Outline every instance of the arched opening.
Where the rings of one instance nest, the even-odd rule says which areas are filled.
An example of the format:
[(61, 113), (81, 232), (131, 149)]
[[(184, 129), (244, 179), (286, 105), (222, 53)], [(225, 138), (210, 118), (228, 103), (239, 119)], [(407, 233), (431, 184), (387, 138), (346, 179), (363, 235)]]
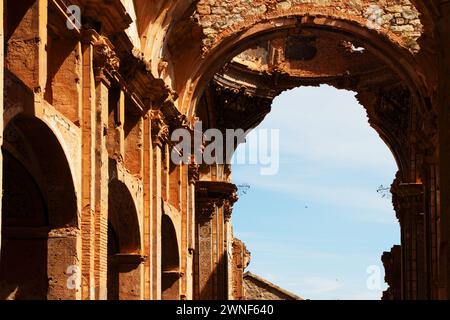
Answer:
[[(47, 264), (47, 244), (48, 220), (46, 204), (39, 188), (33, 177), (18, 159), (11, 155), (7, 150), (3, 150), (4, 172), (4, 186), (2, 210), (3, 232), (2, 241), (3, 245), (0, 263), (0, 283), (2, 283), (2, 290), (0, 299), (10, 298), (23, 299), (46, 299), (48, 287)], [(24, 230), (22, 235), (14, 234), (14, 230)]]
[(108, 267), (107, 282), (108, 300), (140, 300), (142, 297), (142, 268), (143, 258), (141, 254), (141, 245), (138, 215), (133, 197), (125, 184), (115, 179), (109, 184), (108, 209)]
[(162, 241), (162, 296), (163, 300), (180, 300), (180, 261), (177, 237), (175, 228), (170, 217), (163, 213), (161, 229)]
[[(301, 87), (283, 93), (274, 100), (271, 112), (247, 141), (248, 145), (254, 145), (263, 139), (263, 131), (272, 138), (272, 132), (279, 131), (279, 164), (277, 174), (262, 177), (260, 169), (270, 167), (267, 163), (256, 165), (233, 165), (233, 182), (240, 186), (249, 185), (250, 189), (245, 192), (234, 207), (233, 224), (236, 236), (245, 243), (253, 255), (249, 270), (302, 297), (314, 300), (380, 299), (385, 288), (383, 267), (380, 259), (381, 253), (400, 242), (399, 227), (388, 191), (398, 169), (395, 159), (389, 149), (367, 122), (366, 112), (355, 98), (355, 93), (326, 86), (316, 87)], [(263, 150), (275, 162), (275, 150)], [(381, 185), (385, 186), (387, 194), (380, 194), (376, 191)], [(241, 145), (236, 155), (246, 151), (247, 145)], [(254, 219), (256, 211), (259, 219)]]
[(39, 119), (20, 115), (9, 122), (4, 132), (5, 140), (2, 149), (4, 162), (2, 218), (3, 222), (2, 239), (2, 248), (0, 262), (0, 299), (75, 299), (77, 290), (67, 289), (65, 271), (72, 266), (76, 266), (78, 260), (76, 243), (78, 220), (76, 198), (70, 169), (63, 150), (52, 131)]
[[(217, 128), (223, 132), (229, 129), (251, 130), (257, 128), (271, 110), (272, 101), (284, 91), (299, 87), (327, 85), (340, 89), (356, 92), (358, 101), (366, 109), (370, 124), (393, 153), (399, 171), (396, 179), (408, 185), (421, 183), (421, 167), (423, 160), (417, 155), (416, 148), (421, 148), (412, 142), (411, 135), (417, 124), (427, 121), (422, 115), (428, 112), (420, 92), (421, 82), (412, 69), (413, 52), (391, 38), (354, 22), (331, 18), (323, 19), (301, 15), (297, 17), (290, 16), (283, 20), (275, 19), (277, 23), (252, 23), (247, 27), (242, 27), (238, 37), (231, 37), (224, 33), (218, 44), (211, 49), (196, 70), (191, 90), (185, 96), (185, 110), (201, 119), (205, 128)], [(216, 170), (226, 179), (231, 179), (231, 172)], [(412, 250), (414, 244), (407, 244), (406, 251)], [(424, 291), (427, 284), (422, 282), (420, 291)], [(293, 147), (302, 147), (294, 140)], [(292, 120), (296, 115), (287, 115)], [(418, 221), (418, 229), (423, 221)], [(415, 275), (408, 275), (412, 280)], [(399, 64), (399, 59), (405, 63)]]

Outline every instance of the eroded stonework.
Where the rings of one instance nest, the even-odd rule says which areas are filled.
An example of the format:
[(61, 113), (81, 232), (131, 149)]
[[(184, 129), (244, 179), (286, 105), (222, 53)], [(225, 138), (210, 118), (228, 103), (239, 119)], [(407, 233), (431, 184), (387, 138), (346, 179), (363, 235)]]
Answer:
[[(205, 129), (254, 129), (270, 111), (273, 99), (284, 91), (301, 86), (328, 85), (355, 92), (368, 117), (368, 121), (391, 150), (399, 168), (392, 187), (393, 202), (402, 234), (401, 243), (382, 255), (389, 287), (383, 299), (450, 299), (450, 107), (450, 43), (450, 3), (446, 1), (392, 0), (283, 0), (155, 0), (75, 0), (70, 3), (79, 6), (81, 25), (75, 24), (65, 1), (33, 0), (22, 1), (0, 0), (0, 38), (1, 102), (2, 158), (0, 170), (3, 191), (0, 251), (0, 299), (146, 300), (237, 299), (294, 299), (299, 298), (255, 276), (243, 276), (251, 256), (244, 243), (233, 236), (233, 206), (238, 199), (230, 165), (218, 159), (212, 164), (199, 163), (194, 156), (184, 163), (171, 161), (171, 154), (179, 152), (170, 136), (180, 127), (194, 136), (200, 120)], [(204, 141), (191, 151), (201, 155), (209, 145)]]
[(365, 23), (375, 29), (384, 29), (400, 38), (402, 44), (414, 50), (419, 50), (417, 39), (421, 36), (423, 28), (420, 18), (420, 14), (412, 3), (408, 0), (393, 0), (373, 1), (357, 0), (351, 1), (329, 0), (292, 0), (282, 1), (278, 0), (266, 1), (231, 0), (200, 0), (197, 6), (197, 17), (205, 35), (204, 46), (209, 47), (215, 46), (220, 39), (231, 33), (235, 33), (250, 25), (277, 18), (303, 14), (307, 15), (328, 16), (335, 16), (359, 23)]

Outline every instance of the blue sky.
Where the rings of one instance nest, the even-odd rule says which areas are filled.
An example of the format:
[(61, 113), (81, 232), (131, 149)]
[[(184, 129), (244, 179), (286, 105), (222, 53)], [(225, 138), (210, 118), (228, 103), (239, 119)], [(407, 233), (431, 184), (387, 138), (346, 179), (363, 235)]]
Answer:
[[(380, 258), (381, 254), (400, 242), (399, 226), (394, 214), (390, 199), (384, 199), (376, 192), (379, 185), (390, 186), (397, 170), (394, 159), (389, 149), (369, 125), (365, 110), (357, 101), (353, 92), (339, 90), (325, 85), (318, 88), (304, 87), (285, 92), (274, 101), (273, 110), (258, 129), (280, 129), (280, 168), (278, 174), (271, 176), (261, 176), (259, 165), (235, 165), (233, 171), (233, 183), (251, 185), (247, 194), (242, 194), (233, 212), (234, 234), (245, 242), (252, 255), (252, 260), (248, 270), (264, 277), (282, 287), (308, 299), (380, 299), (384, 286), (384, 272)], [(367, 282), (369, 275), (367, 269), (371, 266), (381, 267), (381, 290), (368, 289)]]

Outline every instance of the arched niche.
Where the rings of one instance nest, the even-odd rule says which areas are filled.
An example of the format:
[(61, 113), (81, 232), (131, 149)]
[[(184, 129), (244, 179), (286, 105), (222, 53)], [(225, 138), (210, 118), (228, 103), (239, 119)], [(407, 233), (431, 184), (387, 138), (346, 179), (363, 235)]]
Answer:
[(181, 276), (180, 267), (180, 259), (178, 241), (175, 227), (169, 215), (163, 214), (162, 219), (161, 231), (162, 239), (162, 282), (161, 280), (162, 287), (161, 291), (163, 300), (180, 300), (180, 280)]
[(66, 156), (58, 140), (50, 128), (43, 122), (35, 117), (19, 114), (10, 121), (4, 131), (5, 140), (2, 149), (4, 159), (2, 213), (3, 226), (2, 233), (2, 248), (0, 260), (0, 299), (76, 299), (79, 294), (79, 288), (67, 285), (70, 275), (68, 271), (78, 266), (79, 260), (77, 245), (79, 236), (78, 227), (77, 201), (72, 176)]
[(107, 276), (108, 296), (108, 300), (138, 300), (142, 299), (143, 293), (143, 264), (144, 258), (141, 254), (141, 245), (138, 212), (132, 196), (126, 185), (122, 182), (115, 179), (109, 184), (108, 209), (108, 272)]

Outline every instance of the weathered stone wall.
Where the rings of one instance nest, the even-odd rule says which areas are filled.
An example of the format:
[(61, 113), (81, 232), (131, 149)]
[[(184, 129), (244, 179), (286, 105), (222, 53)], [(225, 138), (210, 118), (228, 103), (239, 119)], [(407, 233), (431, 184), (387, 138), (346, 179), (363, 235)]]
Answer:
[(197, 18), (205, 33), (204, 45), (209, 48), (217, 44), (221, 38), (228, 34), (234, 33), (258, 22), (278, 17), (298, 15), (307, 15), (328, 16), (340, 19), (348, 19), (373, 28), (381, 27), (402, 39), (403, 44), (413, 49), (419, 49), (416, 41), (421, 35), (423, 28), (420, 18), (420, 14), (409, 0), (381, 0), (377, 1), (359, 0), (348, 1), (344, 0), (261, 0), (256, 1), (242, 0), (201, 0), (197, 6)]
[[(55, 8), (55, 2), (43, 0), (13, 1), (0, 1), (0, 17), (8, 21), (0, 24), (0, 90), (13, 88), (5, 98), (4, 109), (0, 96), (0, 111), (6, 124), (17, 115), (25, 114), (33, 122), (21, 128), (29, 130), (24, 146), (41, 146), (27, 169), (36, 181), (42, 179), (43, 193), (49, 195), (50, 218), (59, 219), (72, 206), (71, 221), (62, 220), (55, 226), (48, 226), (33, 235), (46, 240), (41, 276), (49, 287), (46, 298), (61, 299), (105, 299), (110, 288), (107, 282), (109, 267), (119, 262), (118, 298), (155, 299), (165, 298), (162, 286), (162, 214), (167, 212), (163, 200), (170, 200), (174, 207), (172, 216), (176, 231), (172, 238), (180, 250), (180, 267), (175, 270), (164, 270), (177, 279), (170, 297), (192, 299), (197, 285), (193, 274), (201, 268), (205, 271), (200, 282), (206, 286), (205, 298), (243, 298), (243, 271), (249, 261), (243, 242), (233, 240), (230, 221), (235, 189), (230, 183), (230, 170), (212, 166), (200, 175), (190, 166), (178, 167), (170, 177), (168, 133), (177, 127), (189, 128), (176, 106), (187, 104), (179, 98), (196, 90), (197, 80), (223, 62), (201, 55), (201, 49), (207, 50), (219, 45), (223, 40), (260, 23), (271, 24), (267, 31), (276, 29), (280, 21), (288, 20), (293, 33), (297, 32), (296, 19), (278, 19), (299, 16), (318, 16), (317, 25), (327, 21), (334, 32), (346, 22), (376, 29), (391, 40), (414, 51), (418, 49), (417, 40), (423, 32), (423, 23), (411, 0), (202, 0), (132, 0), (72, 1), (82, 6), (84, 26), (76, 30), (65, 29), (65, 10)], [(440, 83), (433, 83), (422, 71), (425, 67), (416, 61), (410, 65), (427, 86), (439, 90), (439, 114), (429, 105), (430, 117), (439, 117), (439, 137), (426, 136), (414, 126), (415, 134), (430, 144), (425, 149), (412, 150), (412, 180), (422, 180), (426, 198), (416, 202), (418, 207), (426, 201), (427, 230), (433, 230), (431, 234), (412, 233), (409, 242), (432, 243), (431, 248), (410, 249), (406, 263), (414, 251), (433, 251), (432, 259), (419, 261), (431, 265), (432, 298), (450, 298), (449, 212), (450, 174), (446, 165), (450, 158), (449, 144), (448, 67), (449, 2), (442, 6), (439, 42), (425, 50), (435, 60), (434, 51), (440, 50)], [(353, 73), (351, 67), (367, 70), (370, 63), (366, 56), (354, 57), (347, 47), (338, 47), (350, 57), (348, 66), (326, 47), (340, 44), (344, 37), (339, 31), (333, 44), (326, 37), (317, 40), (317, 61), (291, 63), (288, 68), (308, 71), (305, 66), (329, 60), (343, 69), (330, 74)], [(407, 117), (401, 107), (407, 105), (395, 86), (391, 97), (382, 92), (373, 99), (383, 114), (389, 114), (396, 134)], [(253, 278), (245, 283), (249, 299), (296, 299), (293, 295), (263, 280)], [(242, 113), (236, 112), (236, 106), (249, 105), (247, 97), (239, 98), (218, 113), (217, 102), (207, 111), (221, 123), (227, 120), (236, 125)], [(68, 266), (81, 268), (82, 287), (66, 288), (67, 280), (74, 275)], [(113, 211), (129, 213), (114, 234), (109, 229)], [(5, 134), (4, 147), (11, 145), (17, 149), (21, 145), (14, 135)], [(268, 53), (261, 61), (268, 68), (277, 65)], [(64, 187), (73, 185), (73, 199), (66, 201)], [(224, 101), (236, 99), (236, 92), (227, 88)], [(113, 192), (111, 181), (122, 182), (119, 194)], [(0, 232), (6, 237), (13, 231), (5, 222)], [(3, 26), (6, 26), (7, 48), (3, 58)], [(61, 155), (55, 161), (55, 151), (44, 152), (50, 143)], [(207, 215), (205, 224), (195, 228), (201, 214)], [(122, 250), (114, 251), (114, 235), (122, 245)], [(440, 144), (439, 159), (435, 158), (433, 143)], [(262, 111), (249, 108), (245, 113), (251, 115)], [(198, 2), (194, 22), (192, 4)], [(273, 89), (278, 89), (280, 82), (269, 82)], [(232, 274), (226, 287), (226, 269)], [(222, 97), (212, 91), (213, 102)], [(398, 54), (413, 59), (421, 55)], [(427, 33), (427, 41), (434, 41), (433, 34)], [(207, 201), (199, 201), (199, 194), (206, 195)], [(436, 102), (428, 96), (421, 96), (422, 100)], [(368, 87), (380, 88), (373, 80)], [(420, 289), (429, 283), (419, 280)], [(423, 270), (417, 269), (420, 276), (426, 278)], [(413, 109), (422, 118), (421, 109)], [(22, 254), (33, 250), (31, 245)], [(376, 34), (370, 33), (376, 43)], [(419, 230), (425, 230), (416, 221)], [(115, 259), (110, 260), (109, 250)], [(265, 99), (261, 105), (268, 107)]]

